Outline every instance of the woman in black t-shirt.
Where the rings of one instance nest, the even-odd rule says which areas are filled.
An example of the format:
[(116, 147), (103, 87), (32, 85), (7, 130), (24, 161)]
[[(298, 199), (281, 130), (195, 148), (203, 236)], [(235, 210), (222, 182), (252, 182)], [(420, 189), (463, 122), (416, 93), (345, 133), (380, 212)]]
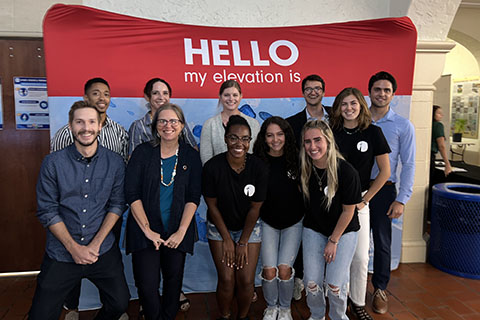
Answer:
[(361, 202), (360, 180), (357, 171), (341, 156), (336, 147), (332, 132), (326, 123), (320, 120), (314, 120), (306, 122), (302, 131), (302, 144), (300, 153), (301, 183), (304, 198), (307, 204), (302, 239), (303, 246), (304, 280), (307, 293), (307, 304), (311, 312), (311, 319), (321, 319), (325, 317), (326, 305), (325, 301), (324, 284), (329, 300), (329, 319), (346, 319), (347, 297), (347, 290), (350, 266), (356, 246), (359, 224), (355, 209), (356, 204)]
[[(332, 108), (332, 114), (330, 121), (336, 142), (342, 155), (359, 172), (362, 190), (362, 202), (357, 205), (358, 215), (360, 226), (356, 251), (351, 264), (350, 276), (349, 301), (352, 313), (358, 318), (367, 320), (372, 318), (365, 309), (365, 299), (366, 293), (370, 238), (370, 219), (369, 202), (386, 182), (390, 175), (390, 168), (389, 157), (390, 149), (380, 127), (371, 124), (371, 115), (363, 95), (359, 89), (349, 87), (344, 89), (337, 95)], [(379, 173), (373, 181), (369, 180), (375, 160), (379, 169)]]
[(251, 154), (247, 154), (251, 139), (251, 130), (246, 120), (242, 116), (232, 115), (227, 124), (224, 138), (227, 145), (227, 151), (211, 158), (204, 166), (202, 181), (202, 190), (208, 209), (208, 233), (209, 245), (218, 274), (217, 293), (217, 302), (221, 315), (221, 319), (230, 319), (230, 308), (234, 295), (237, 299), (238, 311), (238, 319), (246, 319), (252, 299), (256, 265), (260, 251), (261, 237), (261, 227), (259, 221), (260, 208), (266, 196), (268, 173), (268, 168), (261, 160)]
[(269, 166), (269, 173), (267, 197), (261, 208), (260, 215), (262, 219), (262, 235), (261, 258), (263, 264), (262, 279), (262, 288), (267, 307), (264, 313), (264, 320), (277, 319), (292, 319), (290, 308), (294, 283), (293, 277), (294, 271), (292, 267), (297, 255), (300, 244), (302, 232), (302, 220), (304, 213), (303, 201), (298, 182), (298, 153), (294, 133), (288, 122), (280, 117), (274, 116), (269, 118), (263, 123), (253, 149), (255, 155), (266, 162)]

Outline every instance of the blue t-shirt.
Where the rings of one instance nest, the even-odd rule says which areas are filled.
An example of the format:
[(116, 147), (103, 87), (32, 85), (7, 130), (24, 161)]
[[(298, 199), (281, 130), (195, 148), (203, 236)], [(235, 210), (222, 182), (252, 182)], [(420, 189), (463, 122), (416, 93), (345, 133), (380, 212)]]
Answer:
[[(173, 198), (174, 183), (173, 183), (167, 187), (160, 183), (160, 206), (161, 218), (164, 230), (168, 230), (171, 206)], [(162, 159), (163, 167), (163, 182), (168, 185), (170, 183), (174, 168), (177, 157), (178, 156), (174, 155), (166, 159)]]

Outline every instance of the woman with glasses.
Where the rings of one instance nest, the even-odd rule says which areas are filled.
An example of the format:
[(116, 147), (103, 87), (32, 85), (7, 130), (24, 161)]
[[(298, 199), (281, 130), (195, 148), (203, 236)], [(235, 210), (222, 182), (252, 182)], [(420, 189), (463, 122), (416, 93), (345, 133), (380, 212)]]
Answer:
[(273, 116), (264, 121), (254, 146), (254, 154), (264, 161), (269, 167), (269, 173), (267, 197), (262, 206), (260, 213), (262, 221), (262, 236), (261, 257), (263, 268), (261, 276), (262, 280), (262, 288), (267, 307), (264, 312), (263, 320), (292, 320), (290, 307), (293, 294), (295, 271), (293, 267), (300, 245), (302, 234), (302, 219), (304, 215), (304, 208), (302, 196), (299, 188), (298, 155), (295, 138), (292, 130), (287, 121), (280, 117)]
[[(350, 281), (349, 300), (351, 312), (359, 319), (368, 320), (372, 319), (365, 308), (365, 303), (367, 284), (370, 238), (370, 219), (369, 202), (387, 181), (390, 175), (390, 168), (389, 157), (390, 149), (381, 129), (371, 123), (371, 115), (363, 95), (359, 89), (349, 87), (342, 90), (335, 99), (330, 120), (336, 142), (342, 155), (359, 173), (362, 191), (362, 201), (356, 205), (360, 227), (357, 246), (352, 262), (350, 272)], [(379, 174), (371, 182), (370, 175), (375, 161), (379, 169)]]
[(230, 307), (235, 296), (237, 301), (238, 311), (237, 319), (246, 319), (252, 299), (256, 266), (260, 250), (261, 236), (261, 226), (258, 220), (261, 206), (266, 197), (268, 174), (266, 165), (261, 160), (246, 152), (250, 149), (251, 129), (246, 119), (239, 115), (232, 115), (227, 123), (224, 136), (227, 151), (216, 155), (205, 164), (202, 175), (202, 190), (208, 209), (208, 227), (207, 237), (218, 276), (216, 296), (221, 319), (230, 319), (231, 312)]
[[(251, 129), (253, 142), (255, 141), (260, 128), (258, 121), (240, 112), (238, 108), (242, 97), (242, 91), (239, 83), (234, 80), (228, 80), (221, 84), (219, 92), (219, 102), (222, 106), (222, 111), (213, 117), (206, 120), (202, 128), (200, 143), (200, 154), (203, 165), (212, 157), (223, 152), (227, 151), (224, 139), (226, 125), (231, 115), (239, 115), (245, 118)], [(253, 147), (253, 143), (248, 151), (251, 152)]]
[[(132, 263), (135, 282), (146, 319), (175, 319), (179, 306), (179, 296), (181, 291), (186, 253), (192, 254), (196, 234), (193, 217), (200, 200), (201, 190), (201, 162), (198, 152), (181, 140), (180, 136), (184, 126), (185, 120), (182, 110), (174, 104), (166, 103), (159, 107), (152, 120), (152, 141), (144, 143), (135, 148), (127, 167), (125, 182), (125, 195), (131, 210), (127, 223), (127, 253), (132, 252)], [(163, 278), (162, 300), (159, 295), (160, 271)]]
[[(139, 145), (145, 142), (151, 141), (153, 139), (152, 132), (152, 120), (157, 110), (163, 105), (170, 102), (172, 91), (171, 87), (166, 80), (159, 78), (153, 78), (148, 80), (144, 88), (144, 97), (147, 102), (146, 106), (149, 110), (143, 117), (132, 122), (128, 132), (129, 140), (128, 147), (129, 157), (133, 153), (134, 149)], [(197, 150), (198, 148), (194, 137), (187, 123), (184, 123), (184, 127), (180, 136), (183, 140)], [(190, 301), (182, 291), (179, 298), (180, 304), (180, 309), (187, 312), (190, 306)]]
[(359, 224), (355, 209), (356, 204), (361, 202), (360, 180), (357, 172), (339, 153), (336, 146), (332, 131), (326, 123), (320, 120), (313, 120), (306, 123), (302, 131), (302, 145), (300, 153), (300, 175), (301, 186), (307, 206), (302, 237), (304, 270), (304, 282), (306, 290), (306, 301), (311, 313), (310, 320), (318, 320), (325, 319), (326, 307), (325, 295), (329, 298), (329, 318), (333, 320), (349, 320), (346, 315), (347, 303), (347, 291), (350, 266), (356, 247)]

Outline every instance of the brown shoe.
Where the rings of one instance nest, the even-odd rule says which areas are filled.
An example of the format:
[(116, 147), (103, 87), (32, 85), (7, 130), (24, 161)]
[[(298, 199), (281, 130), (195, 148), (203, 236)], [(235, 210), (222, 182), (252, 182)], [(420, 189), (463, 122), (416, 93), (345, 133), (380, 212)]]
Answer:
[(384, 290), (378, 289), (376, 289), (373, 295), (372, 308), (375, 313), (383, 314), (387, 312), (388, 308), (388, 299)]

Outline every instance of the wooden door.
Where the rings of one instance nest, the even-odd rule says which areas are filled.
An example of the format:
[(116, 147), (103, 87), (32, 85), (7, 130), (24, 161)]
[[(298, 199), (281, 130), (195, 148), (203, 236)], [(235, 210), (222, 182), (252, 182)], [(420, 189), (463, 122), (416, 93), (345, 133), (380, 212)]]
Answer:
[(16, 130), (13, 82), (13, 76), (45, 76), (45, 63), (43, 49), (43, 40), (39, 38), (30, 39), (26, 38), (0, 38), (0, 77), (2, 85), (3, 119), (4, 126), (0, 133), (0, 250), (1, 254), (0, 263), (0, 272), (10, 272), (39, 270), (42, 257), (44, 253), (45, 237), (45, 231), (36, 218), (36, 203), (35, 188), (41, 162), (44, 157), (49, 151), (49, 130)]

